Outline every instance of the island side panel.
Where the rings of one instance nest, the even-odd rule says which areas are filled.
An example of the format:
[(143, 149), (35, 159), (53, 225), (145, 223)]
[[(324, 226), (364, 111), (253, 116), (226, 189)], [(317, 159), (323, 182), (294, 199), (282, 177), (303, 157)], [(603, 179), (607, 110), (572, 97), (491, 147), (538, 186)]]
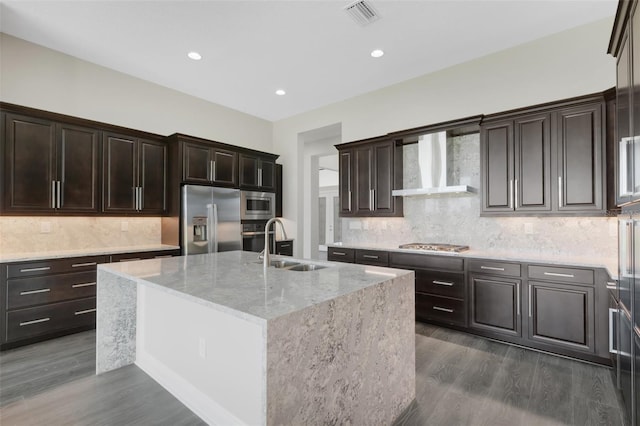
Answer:
[(267, 425), (293, 424), (391, 424), (415, 398), (415, 307), (414, 274), (410, 273), (373, 286), (269, 321), (267, 327)]
[(99, 265), (97, 275), (97, 309), (96, 332), (96, 375), (135, 363), (136, 358), (137, 284), (135, 280), (125, 278), (103, 269)]

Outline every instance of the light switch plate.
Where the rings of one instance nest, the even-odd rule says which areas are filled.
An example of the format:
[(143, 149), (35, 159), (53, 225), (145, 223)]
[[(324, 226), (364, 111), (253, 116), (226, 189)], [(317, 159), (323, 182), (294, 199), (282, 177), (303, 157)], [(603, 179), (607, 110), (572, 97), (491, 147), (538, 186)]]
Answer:
[(128, 221), (122, 221), (121, 224), (121, 231), (124, 232), (128, 232)]
[(47, 221), (44, 221), (40, 222), (40, 232), (43, 233), (50, 233), (51, 231), (51, 222)]
[(524, 233), (530, 235), (534, 233), (533, 228), (533, 224), (529, 222), (528, 222), (524, 224)]

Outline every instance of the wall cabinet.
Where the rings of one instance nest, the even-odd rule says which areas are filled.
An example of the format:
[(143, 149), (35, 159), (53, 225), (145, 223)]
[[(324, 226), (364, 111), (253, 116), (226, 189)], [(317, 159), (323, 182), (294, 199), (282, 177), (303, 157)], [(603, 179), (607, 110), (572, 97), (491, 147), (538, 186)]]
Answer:
[(493, 115), (484, 120), (481, 129), (482, 215), (565, 215), (569, 214), (602, 215), (606, 210), (605, 163), (605, 104), (603, 96), (590, 96), (518, 112)]
[(275, 159), (260, 157), (241, 153), (239, 156), (239, 182), (241, 188), (260, 190), (271, 192), (275, 191), (276, 187), (275, 164)]
[(217, 186), (237, 186), (237, 166), (238, 162), (237, 157), (237, 153), (229, 150), (196, 143), (187, 142), (183, 144), (183, 172), (182, 179), (184, 183), (203, 184), (214, 184)]
[(46, 120), (17, 114), (8, 113), (3, 115), (5, 133), (4, 138), (4, 212), (27, 213), (97, 213), (99, 209), (99, 159), (100, 149), (99, 130)]
[(165, 213), (167, 208), (167, 148), (165, 143), (158, 141), (152, 141), (124, 135), (111, 133), (104, 133), (103, 138), (103, 211), (110, 213), (138, 213), (161, 214)]
[(392, 196), (391, 192), (395, 188), (402, 171), (402, 157), (396, 154), (396, 143), (386, 138), (374, 138), (363, 141), (339, 145), (337, 147), (339, 151), (339, 186), (340, 216), (402, 216), (402, 198)]

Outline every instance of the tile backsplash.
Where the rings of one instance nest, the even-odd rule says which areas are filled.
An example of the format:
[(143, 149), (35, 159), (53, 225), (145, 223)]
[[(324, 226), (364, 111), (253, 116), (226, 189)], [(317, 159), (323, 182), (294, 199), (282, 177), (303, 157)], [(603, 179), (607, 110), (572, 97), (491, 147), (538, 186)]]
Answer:
[(4, 254), (65, 250), (153, 245), (161, 243), (161, 218), (157, 217), (62, 217), (52, 216), (34, 217), (2, 216), (0, 220), (0, 252)]
[[(617, 256), (617, 219), (613, 217), (480, 217), (480, 194), (459, 197), (451, 196), (438, 198), (416, 197), (404, 197), (404, 218), (378, 218), (342, 219), (342, 241), (348, 244), (391, 246), (414, 242), (433, 242), (469, 245), (471, 249), (518, 253), (571, 256), (590, 256), (613, 258)], [(457, 166), (458, 181), (480, 189), (480, 175), (479, 136), (475, 134), (456, 138)], [(417, 145), (409, 145), (404, 148), (404, 170), (403, 182), (405, 187), (418, 187), (419, 172), (416, 160)]]

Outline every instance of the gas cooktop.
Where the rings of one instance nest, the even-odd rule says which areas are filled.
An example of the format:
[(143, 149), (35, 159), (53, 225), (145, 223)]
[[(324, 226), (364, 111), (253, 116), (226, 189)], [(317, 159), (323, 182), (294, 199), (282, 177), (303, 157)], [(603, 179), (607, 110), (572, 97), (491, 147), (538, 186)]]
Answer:
[(399, 248), (404, 249), (421, 250), (430, 251), (457, 252), (468, 250), (469, 246), (458, 245), (442, 243), (411, 243), (399, 245)]

